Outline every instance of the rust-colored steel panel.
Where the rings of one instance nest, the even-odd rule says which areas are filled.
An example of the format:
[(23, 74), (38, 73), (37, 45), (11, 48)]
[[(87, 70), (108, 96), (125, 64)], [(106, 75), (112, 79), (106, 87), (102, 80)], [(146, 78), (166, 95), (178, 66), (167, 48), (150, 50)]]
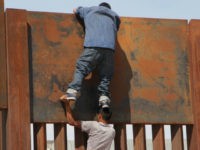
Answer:
[(4, 6), (4, 1), (2, 0), (0, 0), (0, 109), (7, 108), (7, 84), (6, 80), (7, 82), (6, 65), (6, 57), (5, 34), (5, 23)]
[[(180, 123), (189, 124), (193, 122), (189, 93), (188, 64), (187, 34), (188, 28), (186, 20), (145, 19), (143, 18), (121, 18), (122, 22), (118, 34), (115, 58), (115, 74), (111, 84), (113, 113), (112, 122), (137, 123)], [(29, 12), (28, 16), (29, 32), (29, 48), (31, 55), (31, 72), (33, 100), (33, 122), (61, 122), (66, 121), (62, 105), (57, 100), (71, 80), (74, 72), (76, 60), (81, 54), (83, 47), (83, 39), (84, 33), (82, 28), (73, 15), (67, 14), (51, 13)], [(98, 78), (95, 73), (84, 81), (81, 98), (76, 102), (75, 112), (79, 119), (86, 120), (90, 120), (94, 118), (97, 107), (97, 102), (98, 98), (96, 93), (96, 86), (98, 82)]]
[(4, 11), (4, 0), (0, 0), (0, 12)]
[(165, 150), (165, 146), (164, 131), (164, 125), (158, 125), (154, 124), (156, 125), (152, 125), (153, 142), (153, 146), (154, 150)]
[(200, 150), (200, 109), (199, 110), (200, 104), (200, 20), (191, 20), (189, 24), (189, 28), (190, 34), (189, 32), (190, 46), (190, 67), (191, 65), (190, 70), (191, 74), (190, 78), (191, 82), (191, 88), (192, 94), (191, 92), (192, 98), (193, 109), (194, 119), (194, 125), (187, 128), (190, 129), (190, 134), (191, 138), (189, 144), (188, 143), (189, 147), (188, 149), (194, 149)]
[(6, 126), (7, 128), (6, 132), (7, 136), (6, 135), (7, 141), (7, 150), (26, 150), (31, 149), (30, 137), (30, 104), (29, 81), (29, 73), (28, 44), (26, 14), (26, 10), (12, 10), (10, 9), (6, 11), (6, 19), (7, 53), (8, 87), (8, 110)]
[[(188, 44), (187, 35), (188, 28), (186, 20), (175, 20), (153, 19), (137, 19), (125, 18), (119, 32), (118, 40), (120, 43), (122, 49), (127, 57), (129, 66), (130, 64), (132, 77), (130, 81), (129, 98), (130, 98), (131, 122), (148, 123), (192, 123), (192, 119), (191, 104), (189, 95), (188, 62), (188, 52), (187, 48)], [(116, 91), (116, 93), (120, 93), (120, 91)], [(123, 106), (123, 100), (121, 104)], [(113, 85), (115, 85), (115, 81)]]
[(183, 140), (183, 136), (182, 125), (171, 125), (171, 138), (172, 146), (172, 150), (182, 150), (184, 149)]
[(77, 128), (74, 128), (75, 136), (75, 150), (86, 150), (87, 144), (87, 138), (88, 138), (86, 133), (82, 132), (81, 129)]
[(4, 0), (0, 0), (0, 12), (4, 12)]
[(65, 124), (57, 123), (59, 124), (54, 124), (54, 137), (55, 145), (54, 143), (55, 150), (67, 150), (67, 135), (66, 124)]
[(34, 129), (34, 150), (46, 150), (47, 148), (46, 132), (46, 124), (42, 123), (34, 123), (34, 127), (33, 125)]
[(6, 114), (6, 110), (0, 110), (0, 150), (6, 150), (6, 118), (7, 118)]
[(116, 132), (115, 137), (114, 141), (115, 139), (115, 150), (127, 150), (127, 146), (126, 131), (126, 124), (116, 124), (118, 125), (114, 125), (115, 130)]
[(135, 124), (133, 127), (134, 142), (134, 150), (146, 150), (146, 145), (145, 130), (145, 125), (139, 124)]

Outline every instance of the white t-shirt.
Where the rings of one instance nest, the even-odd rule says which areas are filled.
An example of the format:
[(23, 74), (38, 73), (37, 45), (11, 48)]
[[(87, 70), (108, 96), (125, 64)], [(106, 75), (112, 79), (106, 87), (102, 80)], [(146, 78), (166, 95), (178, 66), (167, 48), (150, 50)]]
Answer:
[(115, 136), (115, 131), (113, 127), (111, 125), (107, 124), (103, 124), (102, 122), (92, 121), (81, 121), (81, 127), (82, 131), (88, 133), (89, 139), (88, 137), (87, 146), (87, 150), (110, 150), (111, 145), (113, 140)]

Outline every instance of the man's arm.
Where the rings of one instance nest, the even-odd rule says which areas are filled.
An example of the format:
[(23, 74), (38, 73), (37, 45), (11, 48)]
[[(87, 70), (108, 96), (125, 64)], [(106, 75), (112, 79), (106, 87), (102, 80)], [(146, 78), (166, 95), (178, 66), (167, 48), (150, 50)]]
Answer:
[(64, 102), (65, 102), (66, 110), (66, 117), (69, 124), (76, 127), (80, 127), (81, 129), (81, 122), (76, 120), (75, 119), (72, 112), (70, 105), (73, 101), (69, 102), (71, 101), (67, 100), (67, 96), (65, 95), (64, 95), (60, 97), (60, 100)]
[(77, 7), (79, 8), (74, 8), (73, 11), (74, 14), (80, 16), (81, 19), (85, 19), (84, 18), (92, 9), (92, 7)]
[(74, 8), (73, 11), (74, 14), (76, 14), (77, 8)]
[(75, 119), (72, 113), (71, 106), (70, 108), (70, 103), (68, 100), (66, 103), (66, 115), (68, 123), (73, 126), (81, 128), (81, 122), (76, 120)]

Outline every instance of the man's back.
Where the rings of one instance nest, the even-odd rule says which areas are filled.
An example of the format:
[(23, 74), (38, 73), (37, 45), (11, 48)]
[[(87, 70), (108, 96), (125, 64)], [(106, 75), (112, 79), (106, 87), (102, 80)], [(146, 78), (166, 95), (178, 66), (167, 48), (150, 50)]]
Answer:
[(111, 126), (108, 124), (104, 124), (100, 122), (94, 121), (82, 121), (81, 124), (81, 128), (84, 132), (88, 133), (89, 138), (87, 144), (87, 150), (110, 150), (111, 145), (113, 140), (115, 136), (115, 131), (112, 126)]
[(82, 7), (77, 9), (77, 15), (78, 13), (83, 20), (84, 18), (85, 30), (86, 34), (85, 37), (84, 46), (87, 47), (96, 47), (109, 48), (114, 50), (115, 48), (115, 42), (117, 31), (119, 27), (120, 21), (119, 16), (113, 11), (112, 10), (102, 6), (96, 6), (92, 7)]

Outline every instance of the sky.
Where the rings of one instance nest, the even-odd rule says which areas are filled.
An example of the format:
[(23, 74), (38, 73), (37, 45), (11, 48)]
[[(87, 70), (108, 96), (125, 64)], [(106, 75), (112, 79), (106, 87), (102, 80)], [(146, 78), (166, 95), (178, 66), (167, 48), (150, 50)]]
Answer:
[[(117, 12), (121, 17), (132, 17), (153, 18), (174, 19), (184, 19), (188, 20), (195, 19), (200, 19), (200, 0), (107, 0), (107, 2), (111, 4), (113, 10)], [(72, 13), (73, 8), (80, 6), (92, 6), (97, 5), (104, 1), (100, 0), (4, 0), (5, 8), (14, 8), (25, 9), (29, 11), (55, 12), (66, 13)], [(53, 134), (52, 132), (53, 128), (50, 124), (47, 129), (51, 131), (47, 133), (47, 139), (53, 139)], [(165, 126), (166, 132), (166, 137), (170, 139), (170, 132), (169, 127)], [(147, 126), (147, 138), (151, 138), (150, 126)], [(132, 139), (132, 134), (130, 134), (131, 126), (128, 126), (128, 137)], [(73, 138), (72, 128), (69, 126), (69, 136)]]
[[(127, 17), (135, 17), (154, 18), (158, 18), (179, 19), (188, 19), (186, 20), (195, 19), (200, 19), (200, 15), (199, 11), (200, 1), (198, 0), (107, 0), (111, 5), (113, 10), (115, 10), (120, 16)], [(100, 0), (4, 0), (5, 6), (7, 8), (19, 8), (34, 11), (58, 12), (65, 13), (72, 13), (73, 8), (75, 8), (79, 6), (90, 6), (97, 5), (102, 2), (104, 1)]]

